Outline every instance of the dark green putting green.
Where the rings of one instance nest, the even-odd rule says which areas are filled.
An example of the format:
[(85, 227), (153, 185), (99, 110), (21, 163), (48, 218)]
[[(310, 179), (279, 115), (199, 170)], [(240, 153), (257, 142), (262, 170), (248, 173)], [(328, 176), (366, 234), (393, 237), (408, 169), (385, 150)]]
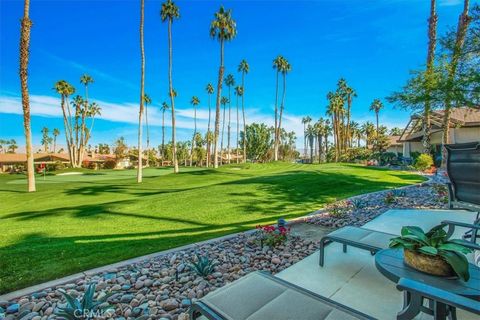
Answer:
[(100, 171), (87, 174), (38, 177), (37, 193), (27, 193), (24, 176), (0, 175), (0, 294), (88, 269), (146, 254), (249, 229), (256, 225), (272, 223), (279, 217), (292, 218), (307, 214), (332, 201), (358, 194), (411, 184), (423, 181), (421, 177), (412, 173), (379, 169), (349, 164), (306, 165), (285, 163), (231, 165), (215, 170), (182, 168), (179, 175), (170, 174), (171, 169), (146, 169), (143, 184), (136, 184), (135, 170), (121, 171)]

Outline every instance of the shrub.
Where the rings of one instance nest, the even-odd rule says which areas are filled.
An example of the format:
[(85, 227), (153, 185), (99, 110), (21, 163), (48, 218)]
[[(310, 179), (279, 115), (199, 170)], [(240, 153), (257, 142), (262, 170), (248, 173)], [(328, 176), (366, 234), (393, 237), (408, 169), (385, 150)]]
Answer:
[(428, 154), (421, 154), (417, 159), (414, 164), (415, 168), (418, 170), (423, 171), (432, 167), (433, 163), (433, 161), (432, 157)]
[(277, 229), (275, 226), (260, 226), (260, 225), (255, 228), (257, 229), (256, 236), (259, 241), (262, 248), (264, 244), (268, 246), (273, 247), (277, 246), (285, 242), (289, 233), (290, 229), (280, 225)]
[(355, 198), (350, 201), (350, 203), (355, 210), (359, 210), (365, 208), (367, 204), (366, 202), (359, 198)]
[(110, 160), (106, 160), (103, 165), (103, 168), (106, 169), (113, 169), (115, 168), (117, 163), (116, 162), (115, 160), (111, 159)]
[(86, 290), (84, 295), (81, 300), (78, 299), (70, 295), (63, 290), (59, 288), (59, 292), (65, 297), (66, 301), (66, 306), (61, 308), (60, 307), (55, 311), (55, 315), (61, 318), (70, 319), (95, 319), (101, 316), (111, 308), (107, 303), (107, 299), (115, 293), (113, 292), (109, 293), (104, 296), (96, 301), (95, 301), (94, 297), (95, 291), (95, 284), (90, 284)]
[(391, 204), (396, 202), (396, 197), (394, 193), (392, 192), (388, 192), (385, 197), (384, 202), (387, 204)]
[(211, 260), (206, 256), (201, 256), (201, 255), (197, 253), (196, 256), (196, 261), (192, 260), (189, 265), (191, 269), (195, 271), (198, 275), (204, 277), (204, 278), (213, 273), (214, 271), (215, 266), (218, 265), (218, 262)]

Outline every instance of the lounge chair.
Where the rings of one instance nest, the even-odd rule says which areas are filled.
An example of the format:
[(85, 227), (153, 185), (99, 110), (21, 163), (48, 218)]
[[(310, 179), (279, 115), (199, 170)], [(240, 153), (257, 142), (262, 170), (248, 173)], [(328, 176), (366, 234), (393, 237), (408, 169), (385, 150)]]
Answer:
[[(449, 205), (450, 209), (462, 209), (477, 212), (475, 224), (480, 224), (480, 142), (444, 145), (447, 152), (447, 171), (450, 181), (448, 184), (449, 198)], [(466, 234), (465, 238), (472, 238), (474, 243), (479, 236), (478, 229), (473, 229), (471, 233)]]
[(338, 242), (343, 244), (343, 252), (347, 252), (347, 246), (351, 246), (370, 251), (372, 255), (381, 250), (388, 248), (390, 239), (398, 236), (398, 235), (357, 227), (347, 226), (336, 230), (325, 236), (320, 241), (320, 252), (319, 265), (323, 267), (324, 263), (324, 249), (327, 244), (333, 242)]
[(401, 278), (397, 285), (397, 289), (406, 293), (404, 296), (409, 298), (405, 303), (406, 309), (397, 315), (397, 320), (408, 319), (412, 319), (412, 314), (409, 314), (408, 304), (422, 305), (424, 299), (432, 300), (434, 320), (445, 320), (450, 312), (452, 318), (456, 318), (456, 308), (462, 309), (475, 314), (480, 315), (480, 302), (472, 299), (457, 295), (447, 291), (412, 280)]
[(193, 304), (190, 309), (190, 319), (206, 318), (212, 320), (320, 320), (325, 319), (332, 320), (375, 319), (358, 311), (280, 279), (264, 272), (253, 272), (242, 278), (210, 293)]

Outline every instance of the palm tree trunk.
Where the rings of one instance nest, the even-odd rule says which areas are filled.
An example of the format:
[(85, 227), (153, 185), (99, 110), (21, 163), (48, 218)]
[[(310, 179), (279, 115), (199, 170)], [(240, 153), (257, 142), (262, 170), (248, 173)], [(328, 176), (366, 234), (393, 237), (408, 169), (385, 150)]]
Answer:
[(328, 134), (324, 136), (325, 140), (325, 161), (327, 162), (328, 149)]
[[(436, 34), (437, 22), (438, 18), (436, 14), (436, 0), (431, 0), (431, 9), (430, 13), (428, 35), (429, 41), (428, 45), (427, 62), (426, 78), (429, 79), (433, 72), (436, 44)], [(430, 92), (430, 85), (427, 83), (425, 88), (427, 97), (424, 108), (423, 131), (422, 144), (424, 149), (423, 152), (429, 154), (431, 151), (431, 127), (430, 121), (431, 103), (429, 98)]]
[(145, 119), (146, 125), (147, 141), (146, 139), (147, 145), (146, 149), (147, 153), (146, 166), (149, 167), (149, 162), (150, 138), (149, 132), (148, 115), (148, 104), (145, 103)]
[[(457, 34), (454, 48), (449, 68), (448, 76), (447, 81), (447, 91), (452, 90), (453, 83), (455, 78), (457, 68), (462, 49), (464, 44), (465, 38), (471, 18), (468, 15), (469, 4), (469, 0), (464, 0), (464, 8), (462, 13), (459, 18), (457, 29)], [(444, 127), (442, 142), (444, 144), (450, 143), (450, 129), (451, 107), (452, 102), (451, 99), (451, 95), (447, 94), (445, 101), (445, 109), (443, 123), (443, 129)], [(442, 155), (442, 166), (446, 165), (445, 164), (446, 158), (446, 153), (444, 149)]]
[(286, 93), (286, 73), (283, 73), (283, 88), (282, 99), (280, 109), (278, 125), (277, 130), (276, 141), (275, 160), (278, 160), (278, 153), (280, 142), (280, 134), (282, 122), (282, 117), (284, 108)]
[(169, 81), (169, 89), (171, 102), (172, 122), (172, 155), (174, 170), (174, 174), (179, 172), (177, 156), (176, 147), (176, 140), (175, 113), (174, 94), (173, 90), (172, 67), (173, 49), (172, 48), (172, 20), (170, 17), (168, 25), (169, 57), (169, 69), (168, 73)]
[(206, 153), (206, 166), (207, 168), (210, 167), (210, 156), (211, 158), (210, 151), (211, 147), (210, 134), (211, 116), (211, 96), (212, 95), (208, 94), (208, 107), (209, 113), (207, 134)]
[(228, 117), (227, 138), (227, 144), (228, 159), (227, 161), (229, 165), (231, 162), (231, 150), (230, 146), (231, 136), (231, 86), (229, 86), (229, 98)]
[(224, 103), (223, 108), (223, 115), (222, 128), (221, 139), (220, 156), (220, 165), (224, 164), (223, 163), (223, 144), (224, 138), (225, 120), (225, 112), (226, 107)]
[(238, 165), (239, 161), (239, 100), (238, 96), (237, 94), (236, 103), (236, 122), (237, 126), (236, 139), (236, 162)]
[(22, 104), (24, 123), (24, 132), (26, 140), (27, 173), (28, 179), (28, 192), (36, 192), (34, 169), (34, 161), (32, 149), (32, 136), (31, 132), (29, 95), (28, 86), (28, 65), (29, 57), (30, 35), (30, 30), (33, 22), (29, 18), (29, 9), (30, 1), (26, 0), (24, 2), (24, 14), (21, 23), (20, 48), (20, 72), (19, 72), (21, 84), (22, 100)]
[(278, 122), (278, 89), (279, 75), (279, 71), (277, 70), (276, 78), (276, 82), (275, 101), (275, 114), (274, 133), (274, 160), (277, 161), (278, 159), (278, 149), (277, 140)]
[(242, 74), (242, 90), (243, 88), (242, 97), (242, 105), (243, 123), (244, 134), (243, 137), (243, 163), (246, 163), (247, 158), (246, 155), (246, 121), (245, 114), (244, 101), (245, 89), (244, 85), (245, 71), (243, 71)]
[(138, 133), (138, 156), (137, 179), (137, 184), (142, 182), (143, 175), (142, 171), (143, 167), (142, 150), (142, 129), (143, 125), (142, 121), (144, 97), (144, 81), (145, 63), (144, 40), (144, 0), (141, 0), (140, 30), (140, 40), (141, 62), (141, 72), (140, 95), (139, 122)]
[(197, 131), (196, 114), (196, 107), (194, 104), (194, 133), (192, 139), (191, 147), (190, 158), (190, 167), (192, 167), (193, 163), (193, 154), (195, 139), (196, 131)]
[(165, 147), (164, 141), (165, 135), (165, 109), (163, 109), (162, 112), (162, 148), (161, 153), (162, 161), (161, 166), (163, 166), (163, 162), (165, 159), (165, 151), (164, 153)]
[(220, 122), (220, 102), (221, 98), (222, 82), (224, 71), (224, 42), (222, 39), (220, 42), (220, 61), (219, 74), (217, 86), (216, 108), (215, 121), (214, 144), (214, 168), (218, 168), (218, 138), (220, 125), (219, 120)]
[(347, 131), (347, 138), (346, 136), (347, 142), (348, 140), (347, 146), (352, 147), (352, 141), (351, 134), (350, 130), (351, 130), (350, 126), (351, 114), (351, 106), (352, 100), (351, 95), (348, 96), (347, 105), (348, 105), (347, 110), (347, 128), (346, 133)]
[(378, 111), (376, 113), (376, 141), (375, 145), (376, 143), (376, 148), (378, 148), (379, 131), (379, 126)]

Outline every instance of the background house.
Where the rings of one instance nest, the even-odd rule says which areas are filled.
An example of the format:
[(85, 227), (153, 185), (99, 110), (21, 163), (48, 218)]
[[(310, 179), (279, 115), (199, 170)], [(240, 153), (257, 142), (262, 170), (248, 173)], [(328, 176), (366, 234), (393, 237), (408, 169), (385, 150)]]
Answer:
[[(480, 141), (480, 108), (464, 108), (453, 108), (451, 114), (450, 143), (462, 143)], [(412, 152), (423, 152), (422, 140), (423, 136), (422, 127), (422, 115), (413, 115), (398, 140), (403, 146), (403, 156), (410, 157)], [(431, 112), (431, 143), (435, 150), (435, 154), (439, 156), (441, 155), (444, 110), (436, 110)]]

